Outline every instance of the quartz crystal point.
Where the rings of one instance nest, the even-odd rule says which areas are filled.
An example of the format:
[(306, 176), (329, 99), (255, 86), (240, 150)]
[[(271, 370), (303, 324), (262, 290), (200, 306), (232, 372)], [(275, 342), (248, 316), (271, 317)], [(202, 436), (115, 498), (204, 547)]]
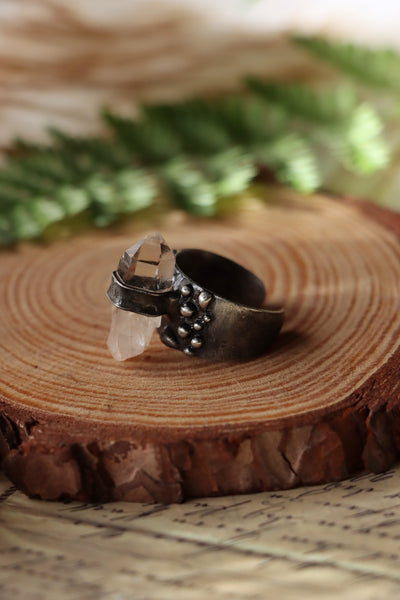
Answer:
[(155, 291), (171, 289), (175, 265), (175, 258), (171, 249), (166, 245), (165, 241), (160, 233), (154, 233), (127, 249), (122, 256), (118, 267), (118, 271), (123, 280), (130, 285)]
[(159, 326), (161, 322), (161, 317), (149, 317), (126, 311), (116, 308), (118, 307), (112, 306), (112, 317), (110, 330), (108, 340), (108, 347), (112, 355), (115, 360), (122, 361), (141, 354), (148, 347), (155, 328)]
[[(175, 258), (173, 252), (166, 244), (161, 234), (155, 233), (135, 244), (125, 251), (119, 263), (118, 270), (119, 275), (127, 284), (137, 288), (163, 292), (171, 290), (175, 264)], [(148, 346), (155, 328), (161, 324), (161, 317), (150, 317), (126, 311), (112, 307), (112, 318), (110, 331), (108, 339), (108, 348), (115, 359), (121, 361), (141, 354)]]

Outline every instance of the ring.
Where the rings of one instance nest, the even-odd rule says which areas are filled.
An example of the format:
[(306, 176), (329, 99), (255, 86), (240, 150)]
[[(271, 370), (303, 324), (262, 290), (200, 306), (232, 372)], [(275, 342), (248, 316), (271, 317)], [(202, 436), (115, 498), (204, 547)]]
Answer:
[(109, 348), (116, 359), (121, 360), (140, 354), (147, 346), (156, 326), (162, 343), (187, 355), (215, 360), (248, 359), (264, 353), (280, 331), (284, 316), (283, 309), (271, 309), (262, 307), (266, 293), (263, 282), (253, 273), (230, 259), (205, 250), (195, 249), (170, 250), (160, 233), (149, 236), (125, 251), (112, 278), (107, 294), (113, 305), (112, 323), (108, 343)]

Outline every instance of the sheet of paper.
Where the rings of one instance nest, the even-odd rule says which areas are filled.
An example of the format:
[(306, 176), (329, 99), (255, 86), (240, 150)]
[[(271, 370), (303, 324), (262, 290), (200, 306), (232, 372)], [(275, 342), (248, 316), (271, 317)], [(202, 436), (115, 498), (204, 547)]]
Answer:
[(75, 503), (52, 503), (29, 499), (13, 488), (4, 476), (0, 476), (0, 599), (5, 600), (260, 600), (276, 598), (280, 600), (339, 599), (363, 600), (400, 598), (400, 468), (380, 475), (364, 474), (343, 482), (314, 487), (241, 496), (195, 500), (172, 506), (114, 503), (103, 505), (90, 505)]

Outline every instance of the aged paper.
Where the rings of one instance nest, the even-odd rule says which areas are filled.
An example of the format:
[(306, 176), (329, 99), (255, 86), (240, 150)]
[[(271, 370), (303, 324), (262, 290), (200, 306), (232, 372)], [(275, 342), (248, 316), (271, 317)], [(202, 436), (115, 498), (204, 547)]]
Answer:
[(172, 506), (115, 503), (104, 505), (90, 505), (75, 503), (52, 503), (29, 499), (13, 488), (4, 476), (0, 476), (0, 600), (7, 600), (266, 600), (307, 600), (311, 598), (364, 600), (400, 598), (400, 468), (379, 475), (362, 474), (347, 481), (320, 486), (242, 496), (195, 500)]

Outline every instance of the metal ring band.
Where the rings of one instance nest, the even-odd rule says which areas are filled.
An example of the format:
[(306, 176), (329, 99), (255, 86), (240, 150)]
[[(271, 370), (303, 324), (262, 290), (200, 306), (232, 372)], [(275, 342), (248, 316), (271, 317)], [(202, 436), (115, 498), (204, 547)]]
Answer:
[(261, 308), (266, 294), (263, 282), (254, 274), (235, 262), (211, 252), (195, 249), (174, 250), (176, 261), (172, 290), (160, 293), (133, 287), (124, 283), (117, 272), (113, 273), (112, 282), (108, 292), (108, 297), (118, 308), (150, 316), (163, 316), (158, 331), (161, 341), (169, 347), (182, 351), (186, 354), (215, 360), (246, 359), (263, 354), (279, 332), (283, 323), (284, 311)]
[(158, 332), (163, 342), (188, 354), (215, 360), (240, 359), (250, 358), (264, 353), (283, 325), (284, 310), (271, 310), (260, 307), (265, 298), (266, 292), (263, 282), (254, 274), (240, 265), (224, 257), (207, 251), (194, 249), (184, 249), (176, 252), (176, 263), (173, 287), (176, 294), (176, 301), (164, 317)]

